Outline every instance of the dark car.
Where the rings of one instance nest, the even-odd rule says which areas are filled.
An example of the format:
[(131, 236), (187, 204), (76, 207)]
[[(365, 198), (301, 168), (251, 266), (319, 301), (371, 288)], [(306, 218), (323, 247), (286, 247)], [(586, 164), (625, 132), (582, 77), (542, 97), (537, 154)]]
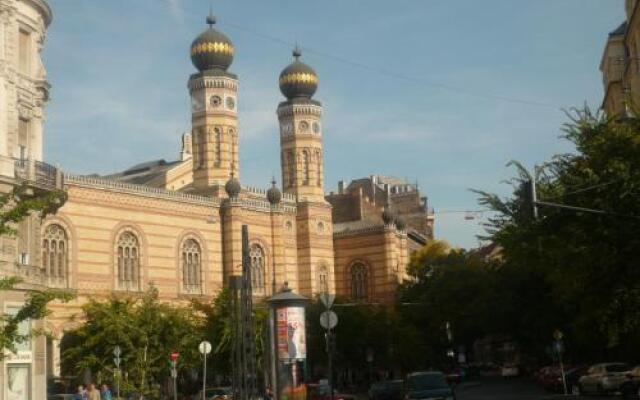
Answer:
[(448, 384), (445, 375), (441, 372), (432, 371), (428, 372), (417, 372), (408, 374), (405, 380), (404, 395), (405, 393), (405, 400), (418, 399), (424, 400), (429, 399), (455, 400), (455, 395), (453, 390)]
[[(215, 388), (207, 388), (205, 391), (205, 400), (230, 400), (232, 397), (232, 391), (230, 387), (217, 387)], [(195, 398), (197, 400), (202, 400), (202, 389), (197, 394)]]
[(401, 380), (392, 380), (390, 381), (385, 381), (374, 383), (371, 387), (369, 391), (369, 400), (401, 400), (404, 382)]
[[(317, 384), (307, 384), (307, 400), (331, 400), (330, 391), (329, 385), (321, 383)], [(333, 396), (333, 400), (353, 400), (354, 396), (352, 395), (336, 393), (338, 392), (334, 389)]]
[(620, 390), (622, 394), (625, 398), (640, 398), (640, 366), (635, 366), (627, 376), (627, 380), (620, 386)]

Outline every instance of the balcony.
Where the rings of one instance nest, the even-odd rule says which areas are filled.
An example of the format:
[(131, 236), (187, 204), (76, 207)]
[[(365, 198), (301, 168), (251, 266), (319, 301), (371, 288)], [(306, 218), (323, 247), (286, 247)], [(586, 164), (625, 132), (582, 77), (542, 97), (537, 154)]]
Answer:
[(63, 173), (57, 168), (44, 162), (30, 159), (19, 159), (0, 156), (0, 176), (7, 178), (11, 178), (20, 183), (25, 183), (32, 188), (46, 191), (59, 190), (63, 189)]
[(16, 262), (0, 261), (0, 277), (19, 277), (23, 282), (18, 286), (48, 286), (48, 278), (44, 269), (37, 266), (20, 264)]

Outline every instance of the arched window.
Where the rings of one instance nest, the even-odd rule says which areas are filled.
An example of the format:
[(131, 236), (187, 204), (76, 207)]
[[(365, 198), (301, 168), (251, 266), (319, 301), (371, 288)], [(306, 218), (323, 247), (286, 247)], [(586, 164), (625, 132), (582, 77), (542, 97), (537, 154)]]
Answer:
[(357, 263), (352, 266), (350, 271), (351, 277), (351, 295), (354, 301), (366, 301), (368, 296), (368, 267), (361, 263)]
[(125, 231), (118, 237), (117, 246), (118, 289), (138, 291), (140, 288), (140, 255), (138, 238), (131, 232)]
[(221, 162), (221, 144), (222, 136), (220, 128), (216, 128), (214, 129), (215, 135), (215, 162), (217, 166), (220, 166)]
[(318, 292), (321, 293), (328, 293), (329, 289), (328, 282), (328, 271), (326, 265), (320, 265), (318, 268)]
[(193, 239), (187, 239), (183, 244), (181, 249), (183, 277), (183, 288), (185, 293), (202, 293), (201, 278), (201, 251), (199, 243)]
[(295, 155), (293, 151), (288, 152), (288, 159), (289, 187), (293, 187), (296, 185), (296, 181), (295, 176), (296, 168)]
[(309, 153), (306, 149), (302, 151), (303, 173), (304, 180), (303, 183), (304, 185), (308, 185), (310, 181), (310, 170), (309, 172), (310, 157)]
[(316, 172), (316, 184), (318, 187), (322, 187), (322, 173), (323, 175), (322, 166), (322, 157), (321, 152), (320, 150), (316, 150), (316, 163), (317, 167)]
[(251, 275), (252, 287), (254, 294), (263, 294), (265, 289), (265, 259), (264, 252), (261, 246), (257, 244), (252, 244), (250, 247)]
[(42, 242), (42, 266), (48, 278), (50, 286), (67, 287), (68, 255), (68, 239), (65, 231), (60, 225), (52, 224), (45, 229)]

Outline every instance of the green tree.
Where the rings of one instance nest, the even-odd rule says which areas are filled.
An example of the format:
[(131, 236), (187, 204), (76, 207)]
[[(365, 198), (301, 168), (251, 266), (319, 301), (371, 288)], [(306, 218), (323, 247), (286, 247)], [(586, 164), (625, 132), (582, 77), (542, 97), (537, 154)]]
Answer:
[[(62, 191), (36, 192), (24, 184), (13, 188), (11, 192), (4, 194), (0, 194), (0, 235), (12, 236), (17, 233), (16, 227), (18, 223), (33, 214), (38, 214), (42, 218), (54, 213), (66, 202), (66, 193)], [(73, 297), (70, 293), (58, 290), (27, 290), (25, 294), (25, 303), (14, 315), (0, 314), (0, 361), (4, 356), (4, 350), (15, 351), (15, 345), (41, 333), (35, 330), (25, 334), (20, 332), (19, 327), (24, 321), (42, 319), (48, 315), (47, 305), (53, 301), (68, 301)], [(0, 277), (0, 293), (5, 291), (18, 290), (22, 281), (19, 277)]]
[(113, 360), (113, 351), (116, 346), (120, 346), (122, 353), (121, 369), (123, 378), (121, 384), (124, 391), (133, 391), (157, 397), (162, 386), (170, 375), (169, 359), (173, 351), (179, 352), (178, 370), (183, 379), (187, 379), (193, 369), (199, 366), (200, 356), (197, 349), (202, 337), (203, 319), (189, 307), (174, 306), (159, 301), (157, 288), (151, 286), (146, 293), (140, 297), (114, 295), (107, 301), (92, 300), (83, 307), (83, 319), (85, 323), (77, 329), (67, 334), (71, 336), (66, 342), (66, 347), (63, 351), (63, 369), (78, 374), (90, 371), (98, 381), (114, 381), (115, 367)]
[(505, 265), (512, 271), (522, 271), (535, 277), (539, 300), (522, 305), (519, 321), (534, 323), (528, 328), (539, 332), (529, 338), (534, 342), (549, 341), (555, 325), (566, 332), (568, 345), (573, 347), (573, 354), (585, 357), (614, 357), (629, 358), (640, 356), (640, 271), (637, 267), (637, 250), (640, 246), (640, 120), (636, 118), (614, 119), (582, 109), (574, 111), (564, 129), (564, 138), (575, 146), (575, 152), (556, 156), (539, 168), (536, 173), (539, 200), (603, 211), (602, 213), (580, 212), (551, 207), (540, 207), (540, 218), (534, 220), (526, 213), (526, 199), (522, 183), (530, 178), (523, 167), (512, 181), (513, 195), (504, 199), (494, 194), (479, 191), (480, 203), (497, 212), (489, 222), (488, 237), (501, 246)]

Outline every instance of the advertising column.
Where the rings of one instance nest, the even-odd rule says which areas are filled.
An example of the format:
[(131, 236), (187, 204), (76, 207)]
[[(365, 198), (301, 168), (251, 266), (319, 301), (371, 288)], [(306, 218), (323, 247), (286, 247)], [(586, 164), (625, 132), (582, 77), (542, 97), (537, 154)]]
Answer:
[(307, 351), (307, 343), (305, 321), (305, 306), (308, 301), (305, 297), (296, 294), (286, 287), (281, 292), (272, 297), (269, 301), (272, 311), (274, 333), (273, 349), (275, 373), (272, 378), (276, 382), (272, 382), (278, 400), (306, 400), (307, 394), (305, 379)]

